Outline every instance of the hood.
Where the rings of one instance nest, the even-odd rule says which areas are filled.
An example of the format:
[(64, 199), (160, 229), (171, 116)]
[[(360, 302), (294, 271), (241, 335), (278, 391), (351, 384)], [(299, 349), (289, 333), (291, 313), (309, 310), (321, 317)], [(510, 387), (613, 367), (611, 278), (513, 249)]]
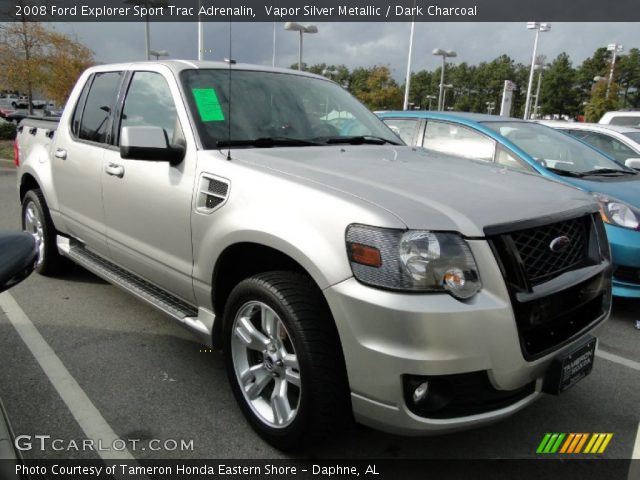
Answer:
[(543, 217), (579, 208), (591, 207), (595, 210), (595, 203), (591, 197), (578, 190), (538, 176), (514, 171), (495, 165), (448, 156), (410, 147), (366, 145), (362, 146), (340, 146), (260, 149), (237, 149), (233, 151), (233, 160), (250, 163), (255, 167), (269, 169), (347, 193), (384, 208), (399, 217), (409, 228), (459, 232), (467, 236), (484, 236), (484, 227)]
[(591, 180), (576, 178), (563, 178), (563, 180), (579, 188), (588, 192), (601, 193), (617, 199), (637, 208), (640, 208), (640, 175), (635, 176), (615, 177), (601, 177), (596, 180)]

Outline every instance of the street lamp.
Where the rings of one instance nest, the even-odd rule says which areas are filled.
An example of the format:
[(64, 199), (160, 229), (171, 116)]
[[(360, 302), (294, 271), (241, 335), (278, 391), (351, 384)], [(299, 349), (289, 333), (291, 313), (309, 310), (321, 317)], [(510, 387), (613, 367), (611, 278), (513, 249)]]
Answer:
[(299, 45), (298, 66), (298, 70), (302, 70), (302, 62), (303, 40), (303, 34), (306, 33), (310, 34), (314, 34), (318, 32), (317, 26), (308, 24), (305, 25), (294, 22), (286, 22), (284, 28), (285, 30), (292, 31), (299, 31)]
[(606, 98), (608, 98), (609, 94), (610, 87), (612, 82), (617, 54), (622, 52), (624, 50), (623, 46), (616, 43), (607, 45), (607, 50), (613, 52), (612, 60), (609, 75), (606, 92)]
[(331, 70), (326, 68), (322, 70), (322, 75), (333, 80), (333, 78), (339, 75), (339, 71), (337, 70)]
[(551, 25), (547, 23), (531, 22), (527, 22), (527, 29), (536, 31), (533, 50), (531, 66), (527, 90), (525, 105), (524, 119), (528, 119), (530, 111), (531, 92), (533, 81), (534, 73), (536, 61), (536, 57), (538, 41), (540, 32), (547, 32), (551, 29)]
[(444, 83), (446, 63), (446, 57), (452, 58), (457, 56), (456, 52), (452, 50), (445, 50), (437, 48), (432, 51), (432, 54), (438, 56), (442, 56), (442, 65), (440, 85), (438, 103), (438, 111), (442, 111), (444, 108)]
[(155, 56), (157, 61), (158, 59), (159, 61), (159, 57), (167, 57), (169, 56), (169, 52), (166, 50), (150, 50), (149, 53), (150, 56)]
[(168, 0), (124, 0), (127, 4), (143, 6), (147, 8), (147, 12), (145, 18), (145, 50), (146, 60), (151, 60), (150, 43), (150, 37), (149, 18), (148, 11), (149, 7), (168, 7)]
[(491, 115), (495, 108), (495, 102), (491, 101), (487, 102), (486, 103), (487, 108), (487, 112), (490, 116)]
[(432, 100), (435, 100), (437, 97), (434, 95), (426, 95), (425, 99), (428, 100), (428, 105), (427, 110), (431, 110)]
[(411, 25), (409, 47), (407, 65), (407, 69), (406, 76), (404, 97), (403, 106), (403, 110), (408, 110), (408, 103), (410, 88), (411, 76), (411, 70), (412, 52), (414, 36), (415, 26), (415, 21), (412, 21)]
[(542, 76), (544, 71), (549, 69), (549, 65), (537, 64), (535, 67), (536, 70), (539, 70), (538, 80), (536, 93), (535, 98), (533, 114), (537, 120), (538, 117), (538, 108), (539, 98), (541, 87)]

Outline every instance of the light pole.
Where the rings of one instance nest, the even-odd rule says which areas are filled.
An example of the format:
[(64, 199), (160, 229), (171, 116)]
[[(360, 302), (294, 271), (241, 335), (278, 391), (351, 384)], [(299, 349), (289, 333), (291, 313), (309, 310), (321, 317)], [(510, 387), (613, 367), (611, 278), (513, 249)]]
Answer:
[(547, 23), (531, 22), (527, 22), (527, 29), (536, 31), (535, 36), (532, 58), (531, 66), (527, 90), (525, 105), (524, 119), (529, 119), (530, 109), (531, 93), (536, 61), (536, 57), (539, 35), (540, 32), (547, 32), (551, 29), (551, 25)]
[(432, 100), (436, 99), (437, 97), (434, 95), (426, 95), (426, 100), (428, 100), (428, 105), (427, 110), (431, 110)]
[(333, 70), (325, 68), (325, 69), (322, 70), (322, 75), (332, 80), (340, 73), (338, 70)]
[(303, 40), (303, 34), (306, 33), (310, 34), (314, 34), (318, 32), (317, 26), (308, 24), (304, 25), (294, 22), (286, 22), (284, 28), (285, 30), (292, 31), (299, 31), (299, 45), (298, 66), (298, 70), (302, 70), (302, 62)]
[(544, 70), (548, 70), (550, 66), (539, 64), (537, 64), (535, 69), (539, 71), (538, 80), (533, 111), (533, 114), (537, 120), (538, 117), (538, 108), (539, 98), (541, 87), (541, 83)]
[(438, 107), (438, 111), (444, 110), (444, 90), (445, 86), (444, 83), (446, 64), (446, 57), (452, 58), (457, 56), (456, 52), (452, 50), (445, 50), (437, 48), (432, 51), (432, 54), (438, 56), (442, 56), (442, 62), (441, 77), (439, 89)]
[(624, 49), (623, 46), (616, 43), (607, 45), (607, 51), (612, 51), (612, 60), (608, 80), (606, 92), (606, 98), (608, 98), (611, 84), (613, 79), (615, 64), (617, 56), (617, 53), (621, 53)]
[(403, 107), (405, 111), (408, 109), (408, 101), (409, 97), (411, 68), (412, 52), (413, 43), (415, 26), (415, 22), (413, 20), (411, 23), (410, 38), (408, 55), (405, 88)]
[(159, 61), (159, 57), (167, 57), (169, 56), (169, 52), (166, 50), (150, 50), (149, 53), (151, 56), (155, 56), (157, 61), (158, 59)]
[[(147, 8), (152, 7), (168, 7), (168, 0), (124, 0), (127, 4), (143, 6)], [(146, 60), (151, 60), (150, 43), (150, 36), (149, 17), (148, 12), (145, 17), (145, 56)]]
[[(453, 89), (453, 85), (451, 84), (442, 84), (441, 82), (440, 86), (442, 94), (442, 104), (439, 110), (440, 111), (444, 111), (446, 102), (446, 93), (448, 89)], [(452, 108), (449, 109), (452, 110)]]

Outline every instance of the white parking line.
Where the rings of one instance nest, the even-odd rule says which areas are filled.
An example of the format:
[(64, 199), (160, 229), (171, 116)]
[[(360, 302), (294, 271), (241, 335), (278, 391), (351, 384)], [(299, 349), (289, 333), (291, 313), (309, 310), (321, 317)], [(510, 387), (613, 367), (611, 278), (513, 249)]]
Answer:
[(634, 446), (631, 457), (629, 472), (627, 480), (640, 480), (640, 423), (639, 423)]
[[(69, 372), (10, 293), (5, 292), (0, 295), (0, 306), (54, 387), (85, 434), (87, 439), (93, 440), (95, 446), (101, 442), (104, 447), (112, 446), (119, 438), (108, 424), (99, 411)], [(113, 449), (103, 450), (96, 447), (95, 452), (104, 460), (110, 463), (115, 460), (127, 460), (129, 465), (136, 461), (128, 449), (117, 451)], [(116, 445), (119, 450), (122, 442), (118, 441)]]
[(640, 363), (620, 356), (598, 349), (596, 353), (596, 357), (597, 356), (604, 359), (627, 367), (635, 370), (640, 371)]

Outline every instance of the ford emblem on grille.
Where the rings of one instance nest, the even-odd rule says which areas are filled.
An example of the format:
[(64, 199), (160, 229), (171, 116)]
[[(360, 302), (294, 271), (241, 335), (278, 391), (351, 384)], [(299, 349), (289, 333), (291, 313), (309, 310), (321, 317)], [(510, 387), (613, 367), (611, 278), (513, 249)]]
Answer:
[(565, 236), (561, 236), (552, 240), (549, 245), (550, 250), (555, 253), (561, 253), (565, 251), (571, 243), (570, 237)]

